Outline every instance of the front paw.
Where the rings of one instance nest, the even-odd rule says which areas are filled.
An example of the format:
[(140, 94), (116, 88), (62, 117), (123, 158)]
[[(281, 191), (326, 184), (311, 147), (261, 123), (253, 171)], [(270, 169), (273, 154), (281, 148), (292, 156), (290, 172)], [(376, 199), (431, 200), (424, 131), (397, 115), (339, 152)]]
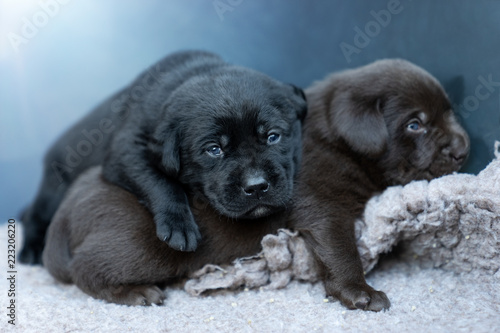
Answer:
[(201, 239), (201, 235), (198, 227), (192, 215), (192, 214), (188, 207), (184, 213), (177, 213), (169, 212), (155, 217), (157, 235), (159, 239), (166, 243), (172, 248), (179, 251), (184, 251), (191, 252), (196, 250), (198, 243)]
[(350, 284), (339, 286), (326, 285), (328, 294), (339, 299), (343, 305), (350, 309), (356, 309), (367, 310), (376, 312), (389, 309), (391, 304), (388, 298), (384, 292), (375, 290), (367, 284)]

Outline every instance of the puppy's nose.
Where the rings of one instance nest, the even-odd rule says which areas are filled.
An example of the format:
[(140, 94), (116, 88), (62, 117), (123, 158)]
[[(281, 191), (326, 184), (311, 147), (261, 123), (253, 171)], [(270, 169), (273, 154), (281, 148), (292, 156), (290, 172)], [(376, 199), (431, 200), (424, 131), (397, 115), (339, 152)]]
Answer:
[(463, 136), (464, 137), (455, 138), (455, 139), (452, 143), (452, 145), (450, 151), (450, 155), (457, 164), (461, 164), (464, 162), (468, 155), (469, 151), (469, 141), (467, 137)]
[(451, 156), (455, 161), (456, 163), (461, 164), (463, 163), (468, 155), (468, 149), (453, 149), (455, 150), (451, 151)]
[(247, 179), (246, 183), (243, 188), (244, 191), (246, 195), (251, 196), (259, 196), (269, 190), (269, 183), (264, 177), (260, 176), (256, 177), (251, 177)]

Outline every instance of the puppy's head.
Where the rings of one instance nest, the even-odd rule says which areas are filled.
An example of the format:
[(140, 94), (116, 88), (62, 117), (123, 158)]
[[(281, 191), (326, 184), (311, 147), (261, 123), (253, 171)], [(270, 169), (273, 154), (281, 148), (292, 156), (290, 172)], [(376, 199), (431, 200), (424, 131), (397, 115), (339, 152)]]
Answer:
[(260, 73), (237, 67), (229, 67), (210, 75), (192, 79), (174, 92), (165, 105), (169, 120), (156, 135), (164, 143), (163, 166), (168, 174), (180, 180), (191, 193), (206, 200), (221, 214), (233, 218), (258, 218), (286, 208), (292, 197), (293, 181), (298, 169), (301, 152), (301, 123), (306, 114), (307, 106), (303, 92), (296, 87), (278, 82)]
[(325, 110), (326, 114), (323, 119), (328, 125), (328, 136), (344, 141), (354, 152), (375, 160), (377, 165), (385, 172), (386, 181), (392, 184), (404, 184), (416, 179), (430, 179), (459, 170), (468, 155), (469, 147), (469, 137), (456, 120), (445, 92), (437, 80), (421, 68), (407, 61), (396, 59), (387, 59), (378, 61), (363, 67), (333, 75), (308, 90), (308, 99), (317, 104), (316, 108)]

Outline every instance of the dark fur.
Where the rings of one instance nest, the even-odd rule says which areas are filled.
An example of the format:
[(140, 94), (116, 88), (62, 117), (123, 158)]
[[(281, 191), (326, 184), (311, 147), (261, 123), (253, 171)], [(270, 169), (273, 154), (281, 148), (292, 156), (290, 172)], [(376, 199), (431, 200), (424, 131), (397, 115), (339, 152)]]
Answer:
[[(292, 198), (293, 180), (297, 171), (300, 157), (301, 123), (307, 109), (303, 91), (293, 86), (284, 84), (252, 70), (227, 64), (216, 55), (205, 52), (182, 52), (168, 56), (138, 77), (131, 85), (106, 101), (62, 136), (46, 154), (43, 181), (34, 202), (24, 215), (25, 245), (20, 256), (22, 263), (39, 263), (46, 229), (70, 184), (85, 170), (94, 165), (102, 164), (104, 177), (111, 182), (133, 193), (154, 216), (157, 237), (169, 244), (175, 250), (194, 251), (200, 239), (198, 227), (189, 208), (188, 201), (193, 195), (209, 203), (222, 215), (234, 218), (257, 218), (269, 215), (286, 208)], [(67, 164), (68, 149), (77, 149), (83, 140), (89, 140), (84, 131), (92, 133), (102, 125), (103, 120), (109, 121), (104, 128), (111, 128), (93, 148), (92, 153), (85, 157), (73, 157), (72, 166)], [(206, 150), (215, 146), (222, 148), (223, 156), (213, 157)], [(269, 137), (278, 133), (281, 139), (268, 143)], [(97, 142), (100, 135), (92, 134)]]
[(120, 304), (135, 305), (161, 304), (165, 297), (162, 289), (164, 285), (188, 274), (208, 263), (218, 264), (229, 263), (238, 257), (256, 254), (260, 249), (260, 241), (264, 235), (275, 232), (286, 224), (283, 214), (251, 220), (234, 220), (220, 215), (210, 205), (200, 202), (191, 202), (191, 208), (202, 234), (202, 238), (196, 252), (177, 252), (155, 237), (155, 225), (151, 214), (138, 201), (132, 194), (104, 180), (101, 174), (101, 167), (94, 167), (79, 177), (69, 190), (65, 199), (56, 213), (47, 233), (47, 243), (43, 253), (43, 264), (55, 278), (64, 283), (73, 283), (93, 297)]
[[(200, 228), (202, 239), (195, 253), (176, 252), (154, 237), (155, 230), (151, 215), (127, 192), (100, 179), (99, 169), (93, 169), (74, 184), (58, 211), (49, 229), (44, 261), (51, 274), (63, 282), (72, 282), (94, 297), (125, 304), (142, 304), (161, 303), (164, 297), (160, 287), (174, 278), (182, 277), (208, 263), (230, 263), (234, 258), (258, 253), (262, 236), (286, 225), (300, 231), (315, 254), (323, 271), (327, 295), (338, 297), (346, 307), (377, 311), (390, 307), (390, 302), (383, 292), (376, 291), (366, 284), (355, 243), (353, 225), (356, 218), (360, 216), (368, 199), (391, 184), (404, 184), (413, 179), (428, 179), (457, 170), (467, 155), (468, 137), (449, 112), (449, 102), (437, 81), (424, 71), (404, 61), (383, 61), (356, 70), (334, 75), (307, 91), (311, 110), (306, 120), (302, 168), (294, 196), (296, 206), (289, 214), (278, 214), (250, 221), (230, 219), (221, 215), (205, 202), (191, 202), (191, 209)], [(416, 110), (427, 114), (427, 134), (407, 133), (405, 129)]]
[[(378, 311), (389, 308), (390, 303), (385, 293), (375, 290), (366, 283), (355, 240), (354, 221), (361, 216), (367, 201), (375, 194), (382, 191), (389, 185), (404, 184), (417, 179), (430, 179), (458, 170), (467, 156), (469, 148), (469, 138), (454, 118), (449, 100), (439, 83), (429, 74), (417, 66), (402, 60), (383, 60), (357, 69), (334, 74), (306, 90), (309, 106), (309, 113), (305, 123), (303, 147), (304, 157), (297, 187), (297, 201), (292, 213), (291, 226), (300, 231), (315, 254), (323, 270), (323, 278), (327, 295), (336, 297), (348, 308)], [(408, 127), (417, 118), (423, 126), (415, 132)]]

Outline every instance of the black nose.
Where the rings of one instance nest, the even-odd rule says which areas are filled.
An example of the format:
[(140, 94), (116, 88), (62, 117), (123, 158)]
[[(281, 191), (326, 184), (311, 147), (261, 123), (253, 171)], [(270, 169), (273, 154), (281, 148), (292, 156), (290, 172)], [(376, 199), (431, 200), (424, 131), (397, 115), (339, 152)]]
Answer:
[(257, 176), (259, 177), (252, 177), (248, 179), (247, 179), (246, 183), (243, 188), (244, 191), (246, 195), (251, 196), (259, 196), (264, 193), (268, 191), (270, 186), (268, 181), (263, 177), (261, 176)]
[(450, 150), (450, 155), (457, 164), (461, 164), (464, 162), (468, 155), (469, 151), (469, 143), (466, 137), (460, 137), (459, 139), (455, 139)]
[(456, 163), (461, 164), (463, 163), (468, 155), (468, 152), (463, 150), (459, 151), (452, 152), (451, 156), (452, 156)]

